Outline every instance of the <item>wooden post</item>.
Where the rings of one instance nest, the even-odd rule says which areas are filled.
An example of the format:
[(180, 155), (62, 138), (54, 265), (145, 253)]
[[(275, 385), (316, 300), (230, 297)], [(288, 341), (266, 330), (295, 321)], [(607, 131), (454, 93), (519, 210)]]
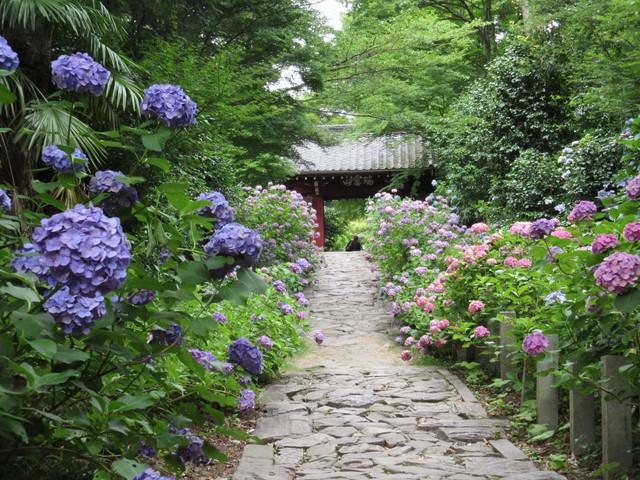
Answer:
[(506, 320), (500, 322), (499, 334), (500, 336), (499, 340), (501, 348), (499, 357), (500, 363), (500, 378), (503, 380), (509, 379), (508, 374), (514, 372), (516, 368), (514, 364), (511, 361), (512, 348), (507, 345), (513, 342), (513, 339), (510, 333), (513, 329), (513, 324), (508, 320), (516, 317), (515, 312), (506, 311), (500, 313)]
[[(537, 423), (547, 425), (548, 429), (555, 430), (558, 428), (558, 392), (557, 387), (552, 386), (554, 375), (548, 375), (544, 376), (538, 375), (536, 378), (536, 397)], [(545, 357), (537, 362), (536, 367), (537, 374), (558, 367), (558, 353), (553, 351), (558, 348), (558, 334), (547, 335), (549, 342), (548, 352)]]
[[(489, 373), (494, 374), (497, 372), (497, 363), (495, 362), (496, 350), (495, 345), (477, 344), (475, 351), (475, 361), (481, 365), (482, 369)], [(494, 319), (490, 319), (487, 323), (487, 327), (491, 334), (492, 335), (498, 335), (500, 327), (498, 321)]]
[[(615, 399), (605, 400), (607, 394), (603, 392), (601, 397), (602, 401), (602, 461), (604, 465), (616, 462), (619, 466), (604, 473), (604, 480), (613, 480), (622, 473), (626, 473), (632, 465), (632, 435), (631, 431), (632, 423), (632, 413), (631, 406)], [(605, 385), (605, 389), (611, 391), (618, 390), (624, 384), (619, 375), (619, 368), (629, 363), (624, 356), (602, 356), (603, 366), (603, 376), (610, 379)]]
[[(570, 437), (571, 451), (573, 455), (579, 456), (584, 454), (587, 446), (595, 442), (595, 400), (593, 394), (582, 395), (577, 388), (570, 391)], [(571, 367), (572, 374), (578, 376), (583, 367), (583, 364), (573, 364)]]

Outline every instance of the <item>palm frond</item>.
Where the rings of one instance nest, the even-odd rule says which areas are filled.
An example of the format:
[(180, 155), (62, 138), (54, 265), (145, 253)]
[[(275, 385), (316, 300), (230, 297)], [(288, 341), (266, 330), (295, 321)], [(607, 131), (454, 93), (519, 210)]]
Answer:
[(18, 26), (34, 30), (37, 28), (39, 19), (43, 19), (54, 24), (62, 24), (69, 28), (76, 34), (86, 29), (91, 23), (91, 18), (86, 9), (82, 8), (71, 0), (3, 0), (0, 6), (0, 17), (11, 28)]
[(18, 117), (26, 107), (27, 99), (38, 98), (44, 98), (41, 92), (29, 78), (18, 70), (11, 75), (5, 76), (0, 76), (0, 83), (9, 89), (18, 98), (13, 103), (0, 105), (0, 115)]
[(139, 114), (139, 109), (143, 96), (142, 90), (137, 83), (130, 78), (118, 72), (112, 72), (112, 73), (105, 89), (104, 95), (109, 101), (122, 110), (129, 108)]
[(129, 74), (136, 65), (133, 61), (122, 56), (106, 45), (104, 44), (99, 36), (89, 33), (82, 35), (87, 43), (88, 53), (97, 61), (104, 65), (111, 66), (122, 73)]
[(24, 141), (26, 149), (35, 149), (39, 156), (45, 146), (52, 144), (67, 145), (78, 148), (86, 154), (93, 163), (98, 162), (106, 157), (106, 149), (101, 145), (95, 132), (91, 127), (56, 104), (47, 103), (35, 105), (28, 109), (20, 126), (20, 131), (17, 136), (17, 140)]

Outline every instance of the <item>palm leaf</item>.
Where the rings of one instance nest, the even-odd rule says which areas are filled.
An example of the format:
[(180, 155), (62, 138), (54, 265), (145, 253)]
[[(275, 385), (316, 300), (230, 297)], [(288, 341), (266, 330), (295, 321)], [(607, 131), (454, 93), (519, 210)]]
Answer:
[(19, 116), (21, 111), (26, 107), (27, 99), (34, 98), (44, 98), (40, 91), (30, 79), (19, 71), (15, 71), (12, 75), (0, 76), (0, 83), (6, 87), (16, 95), (17, 99), (14, 103), (0, 105), (0, 115), (8, 114), (14, 117)]
[(117, 72), (112, 72), (111, 76), (105, 90), (104, 94), (107, 99), (117, 107), (123, 110), (129, 108), (138, 113), (143, 96), (143, 92), (139, 85), (130, 78)]
[(103, 146), (99, 143), (97, 135), (91, 127), (56, 104), (46, 103), (34, 105), (28, 109), (20, 126), (21, 128), (17, 136), (17, 140), (24, 141), (26, 149), (36, 149), (38, 156), (45, 146), (50, 144), (67, 145), (78, 148), (88, 156), (92, 163), (96, 163), (105, 158), (106, 152)]

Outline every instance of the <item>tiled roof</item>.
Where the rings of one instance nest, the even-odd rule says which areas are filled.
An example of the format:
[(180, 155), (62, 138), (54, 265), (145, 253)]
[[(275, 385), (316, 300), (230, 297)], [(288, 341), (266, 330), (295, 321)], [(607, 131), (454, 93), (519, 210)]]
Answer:
[[(300, 174), (350, 172), (400, 171), (418, 164), (428, 152), (424, 147), (423, 141), (419, 137), (402, 134), (396, 134), (383, 137), (368, 137), (357, 139), (346, 139), (342, 144), (326, 147), (322, 147), (312, 142), (308, 142), (297, 149), (300, 156), (300, 160), (294, 160)], [(340, 130), (335, 126), (331, 126), (330, 130)]]

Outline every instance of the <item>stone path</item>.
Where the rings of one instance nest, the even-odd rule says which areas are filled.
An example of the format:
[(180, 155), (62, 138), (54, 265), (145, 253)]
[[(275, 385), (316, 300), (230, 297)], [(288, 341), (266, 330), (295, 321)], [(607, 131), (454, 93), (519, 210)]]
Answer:
[(233, 480), (357, 480), (364, 479), (413, 480), (422, 479), (471, 480), (567, 480), (555, 472), (539, 471), (523, 452), (501, 436), (501, 430), (509, 421), (489, 418), (483, 407), (465, 385), (448, 371), (432, 367), (413, 367), (398, 360), (398, 350), (391, 348), (390, 329), (395, 331), (389, 309), (375, 303), (372, 276), (366, 262), (358, 252), (333, 252), (326, 254), (328, 267), (319, 273), (317, 285), (307, 295), (311, 302), (311, 328), (325, 333), (325, 343), (310, 350), (295, 362), (295, 372), (285, 374), (278, 382), (268, 386), (262, 396), (263, 413), (253, 433), (263, 440), (263, 444), (248, 444)]

